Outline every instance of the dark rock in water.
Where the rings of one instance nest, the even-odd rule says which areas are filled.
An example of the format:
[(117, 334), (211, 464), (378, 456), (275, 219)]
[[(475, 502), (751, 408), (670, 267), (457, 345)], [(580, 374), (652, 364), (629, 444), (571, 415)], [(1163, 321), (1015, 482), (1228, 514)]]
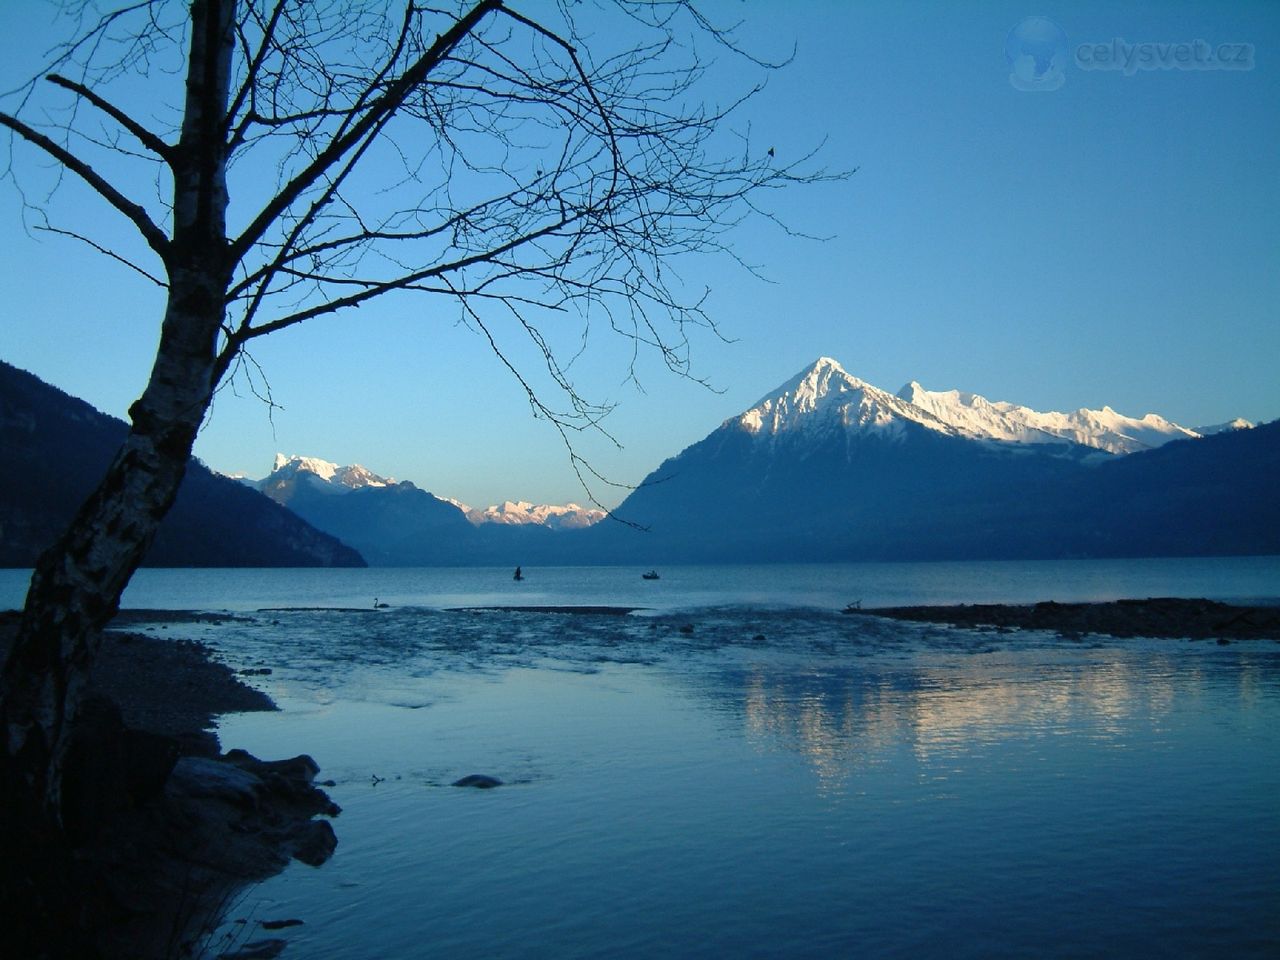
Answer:
[(294, 918), (281, 920), (262, 921), (260, 925), (264, 930), (276, 930), (290, 927), (303, 925), (304, 921)]
[(481, 774), (472, 774), (453, 782), (452, 786), (459, 787), (471, 787), (481, 789), (489, 789), (503, 785), (503, 781), (495, 777)]
[(229, 952), (220, 954), (217, 960), (271, 960), (281, 954), (287, 945), (287, 940), (276, 938), (250, 942), (239, 949)]
[(296, 805), (310, 816), (321, 815), (332, 817), (338, 815), (342, 810), (314, 785), (314, 779), (320, 768), (313, 758), (304, 754), (293, 758), (276, 761), (261, 761), (241, 749), (233, 749), (225, 755), (226, 762), (248, 771), (261, 779), (271, 793)]
[(753, 642), (758, 643), (762, 643), (767, 641), (766, 635), (761, 634), (757, 634), (752, 637)]
[(691, 634), (694, 632), (694, 628), (692, 624), (683, 624), (679, 629), (680, 632), (684, 634)]
[[(273, 762), (259, 760), (238, 749), (219, 757), (182, 757), (174, 766), (161, 794), (151, 804), (115, 817), (101, 833), (99, 842), (81, 851), (97, 876), (103, 877), (101, 896), (125, 918), (110, 940), (106, 931), (99, 934), (100, 952), (103, 957), (155, 958), (172, 956), (169, 930), (183, 930), (177, 942), (192, 943), (214, 922), (223, 905), (247, 884), (275, 875), (293, 859), (317, 867), (331, 857), (337, 842), (330, 823), (311, 819), (318, 814), (335, 816), (340, 810), (313, 782), (318, 767), (309, 756)], [(262, 940), (228, 955), (240, 960), (277, 956), (286, 941)]]
[(172, 787), (189, 798), (214, 800), (247, 810), (256, 809), (266, 786), (261, 779), (243, 768), (218, 760), (196, 757), (185, 757), (175, 766), (171, 779)]
[(295, 859), (309, 866), (317, 867), (322, 865), (331, 857), (337, 846), (337, 837), (329, 821), (308, 821), (297, 828), (292, 835), (292, 854)]

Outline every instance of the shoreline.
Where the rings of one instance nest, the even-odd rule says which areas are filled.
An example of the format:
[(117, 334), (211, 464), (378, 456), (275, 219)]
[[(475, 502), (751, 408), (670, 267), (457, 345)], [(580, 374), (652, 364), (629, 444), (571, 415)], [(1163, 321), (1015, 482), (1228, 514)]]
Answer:
[(881, 617), (896, 620), (944, 624), (959, 627), (986, 627), (1004, 630), (1052, 630), (1067, 636), (1097, 634), (1123, 638), (1159, 638), (1209, 640), (1226, 643), (1236, 640), (1280, 640), (1280, 607), (1229, 604), (1201, 598), (1148, 598), (1095, 602), (1061, 603), (1049, 600), (1031, 604), (968, 604), (928, 606), (924, 605), (845, 609), (844, 614)]
[[(226, 713), (272, 711), (279, 709), (269, 695), (248, 685), (233, 668), (217, 659), (214, 649), (198, 641), (173, 637), (154, 637), (118, 628), (132, 621), (147, 619), (125, 616), (114, 621), (101, 635), (101, 645), (94, 662), (90, 693), (108, 697), (116, 704), (127, 727), (177, 739), (182, 754), (215, 755), (219, 752), (216, 724), (217, 717)], [(6, 659), (19, 617), (18, 611), (0, 611), (0, 664)], [(172, 615), (170, 623), (229, 619), (196, 614)]]
[[(215, 730), (218, 715), (279, 709), (268, 695), (247, 685), (208, 645), (186, 639), (147, 636), (109, 627), (104, 632), (67, 757), (77, 758), (64, 775), (63, 834), (43, 838), (32, 834), (22, 798), (0, 810), (0, 902), (29, 918), (9, 939), (18, 956), (91, 955), (111, 960), (154, 960), (196, 953), (244, 888), (280, 872), (293, 860), (318, 867), (331, 856), (338, 840), (327, 819), (341, 811), (315, 783), (319, 767), (308, 755), (267, 762), (235, 748), (223, 753)], [(0, 663), (7, 657), (19, 619), (17, 611), (0, 611)], [(266, 941), (253, 939), (258, 930), (245, 928), (246, 943), (225, 956), (258, 956)], [(195, 622), (205, 615), (174, 613), (169, 622)]]

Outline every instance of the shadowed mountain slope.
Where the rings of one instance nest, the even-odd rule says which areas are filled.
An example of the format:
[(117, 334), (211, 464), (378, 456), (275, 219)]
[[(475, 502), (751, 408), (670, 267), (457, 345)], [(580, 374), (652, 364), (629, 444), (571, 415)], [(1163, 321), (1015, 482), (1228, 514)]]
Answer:
[[(127, 425), (41, 381), (33, 375), (0, 361), (0, 538), (0, 566), (31, 567), (39, 553), (53, 543), (99, 479), (127, 433)], [(358, 552), (243, 484), (215, 474), (193, 458), (176, 502), (143, 563), (148, 566), (365, 566)]]

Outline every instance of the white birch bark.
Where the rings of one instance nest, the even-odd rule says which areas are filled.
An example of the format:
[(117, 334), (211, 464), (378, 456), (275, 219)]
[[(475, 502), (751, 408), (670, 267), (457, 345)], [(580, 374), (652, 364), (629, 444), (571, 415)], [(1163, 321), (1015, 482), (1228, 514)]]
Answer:
[(125, 586), (144, 556), (180, 487), (195, 438), (213, 394), (219, 331), (223, 323), (229, 277), (225, 215), (227, 206), (225, 129), (236, 0), (196, 0), (191, 4), (192, 30), (184, 119), (174, 163), (174, 232), (164, 259), (170, 287), (155, 363), (146, 389), (130, 409), (131, 431), (96, 490), (89, 496), (64, 536), (40, 558), (33, 575), (14, 648), (4, 670), (1, 706), (5, 774), (25, 780), (25, 788), (42, 798), (45, 815), (59, 822), (63, 765), (68, 737), (94, 654), (97, 630), (115, 614)]

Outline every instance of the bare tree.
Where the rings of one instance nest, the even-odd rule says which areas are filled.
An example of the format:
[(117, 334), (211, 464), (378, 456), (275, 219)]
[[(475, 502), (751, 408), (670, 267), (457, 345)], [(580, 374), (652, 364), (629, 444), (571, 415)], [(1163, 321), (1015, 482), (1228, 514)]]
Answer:
[[(742, 58), (730, 34), (713, 26), (685, 0), (617, 0), (603, 7), (533, 5), (542, 20), (495, 0), (442, 9), (407, 0), (215, 0), (127, 0), (105, 13), (83, 0), (66, 7), (79, 21), (74, 39), (55, 51), (49, 67), (15, 94), (16, 106), (0, 118), (11, 133), (10, 163), (33, 149), (88, 186), (133, 228), (137, 242), (125, 247), (50, 221), (33, 206), (34, 225), (81, 239), (165, 288), (167, 300), (154, 364), (146, 389), (130, 409), (130, 436), (64, 535), (38, 561), (2, 685), (3, 768), (57, 822), (68, 737), (100, 627), (110, 618), (179, 488), (196, 435), (219, 384), (236, 374), (255, 338), (386, 296), (424, 296), (435, 311), (456, 310), (524, 384), (531, 405), (562, 432), (597, 427), (604, 410), (579, 394), (546, 332), (565, 317), (608, 327), (688, 376), (687, 329), (713, 326), (699, 297), (671, 278), (670, 259), (690, 251), (726, 251), (724, 231), (755, 213), (760, 191), (827, 176), (801, 160), (785, 165), (730, 131), (737, 102), (711, 108), (694, 96), (708, 55)], [(560, 395), (554, 402), (533, 389), (495, 333), (495, 325), (513, 325), (534, 345)], [(184, 73), (182, 100), (135, 116), (110, 96), (115, 82), (144, 78), (151, 89)]]

